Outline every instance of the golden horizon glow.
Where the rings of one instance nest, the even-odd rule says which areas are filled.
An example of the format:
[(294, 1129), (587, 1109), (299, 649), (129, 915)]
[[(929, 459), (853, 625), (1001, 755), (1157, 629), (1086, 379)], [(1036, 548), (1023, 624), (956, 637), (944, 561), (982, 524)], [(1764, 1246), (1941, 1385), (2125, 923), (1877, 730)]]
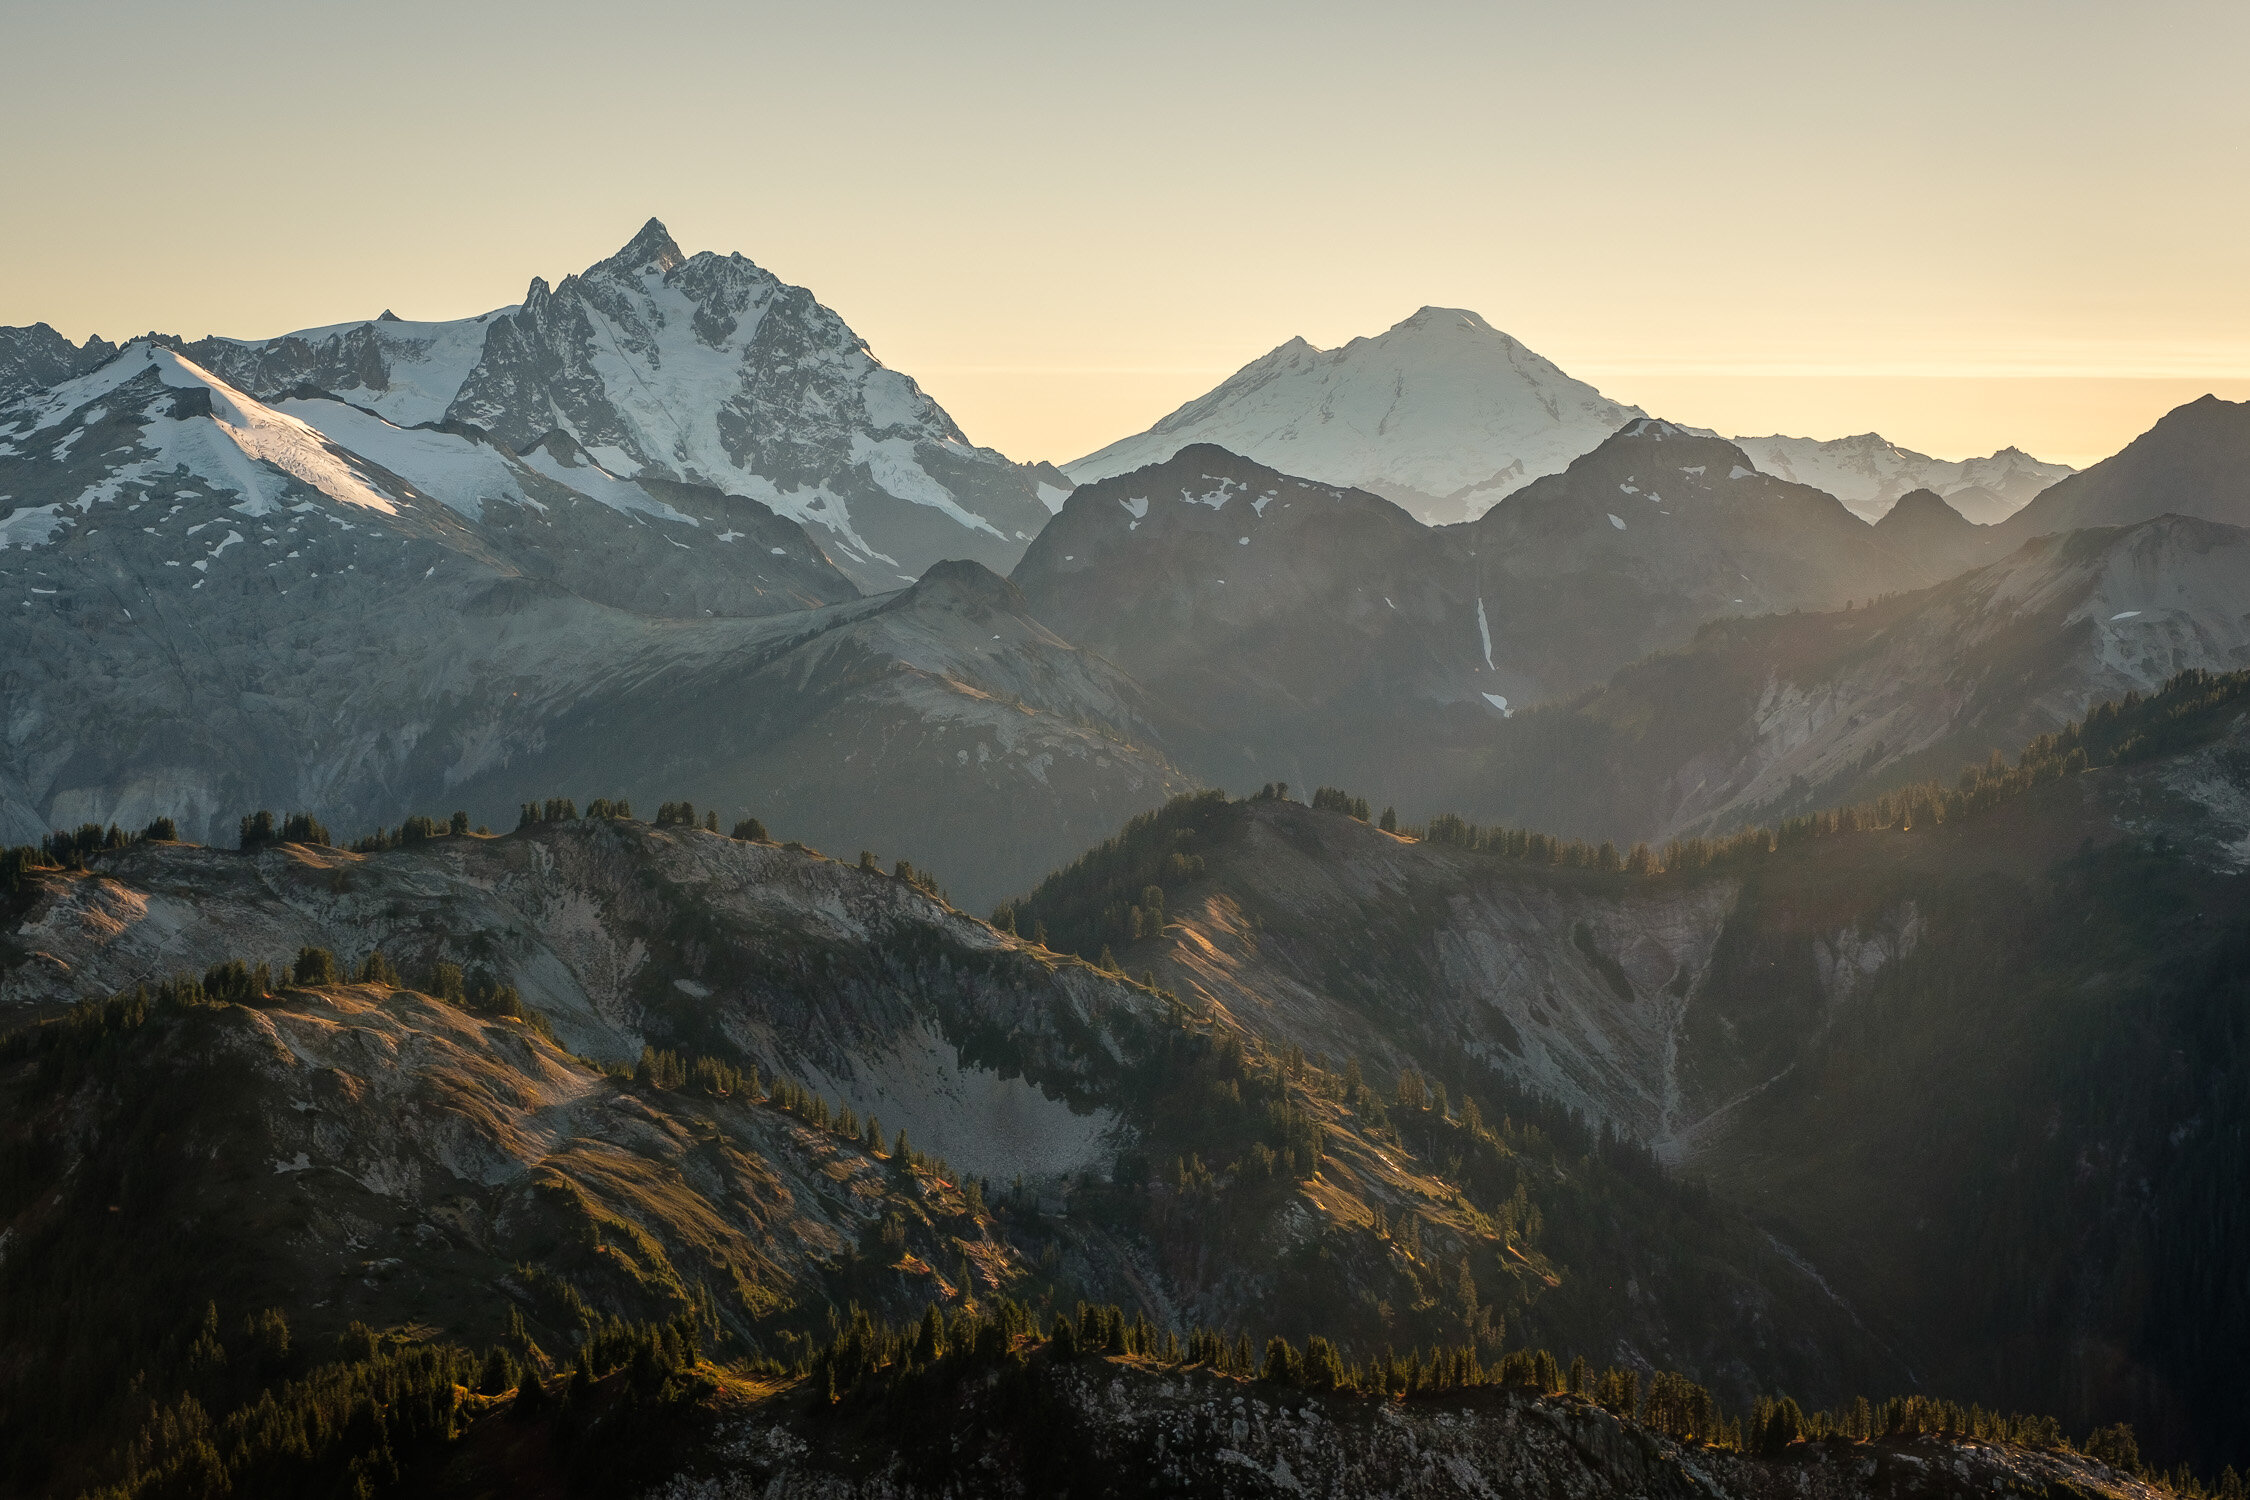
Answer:
[(1424, 304), (1468, 307), (1614, 398), (1725, 433), (1882, 434), (1948, 459), (2009, 445), (2080, 466), (2113, 451), (2182, 399), (2250, 394), (2250, 194), (2239, 192), (2250, 99), (2234, 74), (2250, 47), (2250, 8), (2202, 2), (2118, 7), (2064, 0), (1674, 6), (1149, 4), (1128, 10), (1028, 5), (556, 5), (285, 7), (273, 0), (59, 7), (0, 2), (0, 44), (18, 64), (0, 112), (11, 146), (0, 162), (0, 323), (48, 322), (66, 332), (264, 335), (375, 316), (464, 317), (504, 305), (615, 250), (653, 212), (688, 250), (739, 251), (835, 307), (886, 363), (917, 378), (979, 444), (1062, 462), (1137, 430), (1293, 334), (1326, 348), (1382, 330)]

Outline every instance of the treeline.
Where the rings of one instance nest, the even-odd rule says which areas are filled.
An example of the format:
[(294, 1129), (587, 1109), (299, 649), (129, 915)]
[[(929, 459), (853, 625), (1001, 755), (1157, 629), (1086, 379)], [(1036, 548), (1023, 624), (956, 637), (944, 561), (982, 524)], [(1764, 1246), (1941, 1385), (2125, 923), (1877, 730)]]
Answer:
[[(1315, 790), (1311, 805), (1314, 809), (1341, 813), (1364, 823), (1370, 821), (1370, 808), (1366, 798), (1354, 796), (1338, 788), (1323, 786)], [(1395, 810), (1386, 808), (1384, 815), (1390, 819), (1390, 826), (1395, 827)], [(1286, 783), (1276, 784), (1277, 789), (1285, 793)]]
[(238, 826), (238, 849), (247, 852), (284, 843), (294, 843), (319, 847), (330, 846), (331, 840), (328, 829), (309, 813), (288, 813), (278, 822), (269, 810), (260, 810), (242, 817)]
[[(700, 1318), (692, 1310), (668, 1321), (642, 1324), (613, 1319), (589, 1325), (554, 1391), (540, 1367), (545, 1357), (519, 1333), (520, 1350), (497, 1344), (481, 1355), (455, 1344), (391, 1343), (357, 1322), (338, 1338), (336, 1360), (264, 1389), (215, 1419), (192, 1387), (155, 1403), (123, 1458), (123, 1478), (89, 1493), (90, 1500), (156, 1500), (160, 1497), (237, 1494), (366, 1496), (399, 1491), (411, 1474), (487, 1415), (546, 1422), (556, 1444), (582, 1451), (634, 1433), (641, 1413), (684, 1405), (710, 1393), (715, 1383), (694, 1373), (703, 1353)], [(207, 1332), (204, 1359), (223, 1367), (231, 1350)], [(285, 1349), (288, 1328), (271, 1312), (263, 1332), (270, 1347), (275, 1325)], [(611, 1394), (598, 1398), (597, 1384), (610, 1379)]]
[(2083, 719), (2031, 742), (2011, 766), (1997, 750), (1984, 765), (1965, 767), (1951, 785), (1935, 780), (1908, 787), (1851, 806), (1784, 820), (1775, 831), (1776, 845), (1789, 845), (1857, 831), (1928, 827), (1976, 816), (2050, 781), (2090, 769), (2132, 763), (2189, 749), (2215, 736), (2250, 698), (2250, 669), (2221, 674), (2193, 668), (2173, 676), (2147, 697), (2132, 691), (2123, 699), (2096, 705)]
[[(289, 813), (278, 821), (270, 811), (260, 810), (241, 819), (239, 845), (244, 851), (290, 842), (325, 848), (334, 844), (328, 829), (309, 813)], [(380, 828), (347, 846), (354, 853), (377, 853), (408, 847), (440, 837), (468, 835), (471, 831), (469, 815), (456, 809), (447, 819), (415, 814), (393, 828)], [(582, 814), (574, 798), (552, 797), (520, 804), (517, 830), (590, 819), (632, 820), (634, 815), (630, 799), (592, 798)], [(695, 804), (684, 800), (660, 804), (654, 827), (698, 827)], [(738, 840), (768, 842), (766, 826), (755, 817), (736, 821), (731, 836)], [(711, 832), (719, 831), (715, 810), (703, 813), (700, 826)], [(480, 825), (473, 832), (488, 837), (490, 829)], [(169, 830), (171, 820), (158, 820)], [(151, 833), (143, 837), (170, 836)]]
[(1216, 789), (1175, 796), (1161, 807), (1134, 817), (1117, 834), (1046, 877), (1030, 895), (995, 912), (995, 925), (1095, 962), (1107, 945), (1159, 934), (1166, 919), (1166, 892), (1200, 876), (1206, 867), (1202, 851), (1238, 819), (1238, 806)]
[[(414, 815), (404, 820), (394, 829), (380, 829), (351, 843), (350, 852), (369, 854), (410, 847), (442, 837), (462, 837), (471, 832), (467, 813), (458, 810), (444, 821), (425, 815)], [(477, 833), (486, 834), (490, 830), (480, 827)]]
[[(33, 870), (85, 870), (89, 857), (150, 841), (177, 842), (180, 834), (175, 819), (160, 816), (136, 833), (94, 822), (44, 835), (38, 844), (0, 848), (0, 896), (14, 896)], [(286, 812), (278, 817), (269, 809), (245, 814), (238, 823), (238, 849), (245, 853), (286, 844), (338, 847), (327, 826), (310, 812)], [(413, 814), (394, 827), (379, 828), (343, 847), (356, 854), (371, 854), (412, 847), (437, 838), (466, 836), (472, 832), (468, 813), (456, 809), (447, 819)], [(520, 804), (518, 831), (543, 824), (579, 821), (581, 816), (574, 799), (558, 797)], [(696, 827), (695, 805), (685, 800), (661, 804), (655, 827)], [(584, 818), (633, 819), (630, 800), (595, 798), (587, 805)], [(752, 816), (735, 822), (730, 836), (738, 841), (771, 842), (764, 822)], [(898, 873), (933, 895), (940, 894), (935, 879), (901, 861)], [(707, 831), (718, 832), (717, 813), (706, 811), (700, 825)], [(487, 837), (491, 830), (479, 824), (474, 834)]]
[(18, 893), (26, 876), (36, 870), (83, 870), (91, 856), (151, 841), (177, 842), (178, 834), (174, 819), (159, 816), (138, 833), (129, 833), (112, 824), (85, 823), (73, 831), (59, 830), (42, 836), (39, 845), (23, 845), (0, 849), (0, 896)]
[[(1745, 866), (1781, 849), (1854, 832), (1927, 828), (1978, 816), (2048, 782), (2089, 769), (2141, 761), (2189, 749), (2214, 737), (2250, 700), (2250, 669), (2222, 674), (2191, 668), (2174, 676), (2146, 698), (2137, 692), (2090, 709), (2084, 719), (2030, 742), (2012, 764), (1997, 750), (1982, 766), (1965, 766), (1952, 783), (1936, 780), (1911, 785), (1852, 805), (1783, 819), (1775, 826), (1751, 826), (1725, 837), (1673, 839), (1658, 849), (1642, 842), (1622, 851), (1612, 842), (1591, 843), (1512, 827), (1480, 825), (1450, 813), (1435, 814), (1425, 826), (1396, 830), (1429, 842), (1534, 864), (1645, 875), (1669, 875)], [(1316, 793), (1313, 806), (1366, 820), (1366, 800), (1325, 786)]]
[[(930, 1370), (999, 1366), (1041, 1354), (1050, 1359), (1125, 1358), (1173, 1369), (1193, 1369), (1295, 1389), (1387, 1400), (1412, 1400), (1486, 1386), (1510, 1388), (1543, 1397), (1576, 1396), (1684, 1444), (1764, 1455), (1778, 1454), (1797, 1442), (1938, 1440), (2000, 1442), (2059, 1451), (2068, 1447), (2059, 1423), (2051, 1417), (2010, 1415), (1915, 1394), (1874, 1403), (1860, 1397), (1834, 1410), (1807, 1411), (1791, 1397), (1760, 1398), (1749, 1412), (1729, 1416), (1709, 1390), (1677, 1372), (1593, 1367), (1581, 1356), (1564, 1365), (1545, 1349), (1510, 1350), (1488, 1364), (1473, 1345), (1441, 1345), (1351, 1360), (1328, 1338), (1312, 1335), (1301, 1348), (1276, 1335), (1259, 1350), (1248, 1335), (1195, 1327), (1183, 1338), (1115, 1305), (1078, 1304), (1074, 1314), (1058, 1310), (1042, 1336), (1033, 1308), (1001, 1297), (980, 1308), (959, 1304), (949, 1315), (933, 1302), (917, 1323), (895, 1327), (853, 1307), (825, 1344), (795, 1366), (821, 1404), (888, 1395)], [(2088, 1456), (2138, 1473), (2137, 1452), (2129, 1428), (2099, 1429), (2083, 1445)], [(2215, 1492), (2226, 1500), (2242, 1496), (2241, 1480), (2229, 1469)], [(2180, 1493), (2201, 1495), (2203, 1489), (2184, 1474), (2171, 1483)]]
[[(1131, 1075), (1149, 1125), (1142, 1150), (1172, 1160), (1160, 1176), (1180, 1203), (1213, 1201), (1220, 1183), (1203, 1159), (1233, 1169), (1235, 1180), (1247, 1185), (1303, 1181), (1318, 1172), (1327, 1148), (1326, 1128), (1292, 1091), (1302, 1093), (1307, 1074), (1301, 1053), (1278, 1059), (1263, 1049), (1253, 1051), (1236, 1032), (1169, 1028), (1158, 1035)], [(1123, 1185), (1141, 1187), (1152, 1177), (1150, 1158), (1138, 1151), (1119, 1156), (1112, 1177)]]
[[(925, 1170), (942, 1182), (963, 1181), (974, 1212), (983, 1213), (982, 1185), (959, 1178), (947, 1160), (916, 1151), (904, 1129), (899, 1130), (886, 1148), (882, 1123), (872, 1113), (863, 1120), (851, 1107), (839, 1101), (832, 1108), (826, 1098), (785, 1077), (777, 1077), (766, 1100), (772, 1107), (793, 1115), (812, 1126), (851, 1141), (872, 1157), (887, 1157), (892, 1171), (904, 1177)], [(750, 1075), (754, 1091), (756, 1074), (753, 1068)]]
[[(371, 951), (355, 970), (341, 964), (330, 949), (305, 945), (293, 959), (277, 965), (235, 958), (209, 966), (200, 976), (185, 973), (103, 998), (78, 1000), (60, 1018), (14, 1033), (0, 1057), (28, 1049), (68, 1057), (89, 1055), (114, 1040), (139, 1030), (153, 1015), (209, 1006), (254, 1004), (272, 997), (278, 987), (324, 988), (350, 983), (406, 988), (406, 981), (379, 949)], [(523, 1003), (519, 991), (480, 965), (465, 977), (461, 966), (440, 960), (433, 963), (421, 989), (431, 997), (473, 1012), (516, 1019), (552, 1041), (553, 1031), (544, 1017)]]
[[(902, 859), (895, 862), (891, 873), (892, 877), (941, 902), (946, 901), (946, 896), (933, 874)], [(878, 875), (882, 873), (879, 861), (873, 852), (864, 849), (859, 852), (857, 866), (862, 872)]]
[[(1479, 824), (1452, 813), (1435, 814), (1422, 826), (1399, 825), (1394, 808), (1384, 808), (1377, 826), (1434, 844), (1531, 864), (1645, 876), (1689, 874), (1749, 866), (1784, 847), (1853, 832), (1930, 827), (1977, 815), (2046, 782), (2087, 769), (2148, 759), (2191, 747), (2214, 736), (2250, 699), (2250, 669), (2223, 674), (2194, 669), (2177, 674), (2146, 698), (2137, 693), (2092, 708), (2083, 720), (2031, 742), (2012, 765), (1997, 752), (1982, 766), (1965, 767), (1952, 784), (1932, 780), (1842, 808), (1785, 819), (1776, 827), (1749, 826), (1729, 836), (1677, 838), (1662, 845), (1592, 842), (1508, 826)], [(1048, 876), (1027, 896), (994, 911), (993, 925), (1094, 961), (1109, 946), (1161, 935), (1167, 919), (1168, 892), (1205, 871), (1204, 849), (1231, 821), (1232, 804), (1220, 790), (1181, 795), (1129, 821), (1119, 833)], [(1340, 788), (1322, 786), (1313, 795), (1313, 808), (1369, 821), (1369, 801)], [(1289, 800), (1287, 783), (1269, 783), (1246, 801)]]
[(579, 1058), (580, 1062), (621, 1083), (670, 1092), (698, 1093), (748, 1104), (762, 1103), (793, 1116), (814, 1128), (848, 1140), (872, 1157), (887, 1158), (896, 1173), (930, 1170), (942, 1180), (954, 1181), (954, 1172), (946, 1161), (917, 1152), (903, 1129), (887, 1145), (881, 1121), (871, 1114), (863, 1118), (845, 1102), (834, 1103), (790, 1078), (777, 1076), (766, 1086), (755, 1063), (743, 1067), (711, 1055), (679, 1053), (645, 1044), (637, 1061), (628, 1063)]
[(721, 1058), (704, 1055), (687, 1055), (645, 1044), (637, 1061), (593, 1063), (598, 1070), (617, 1081), (668, 1092), (695, 1092), (718, 1098), (756, 1099), (760, 1093), (757, 1067), (741, 1068)]

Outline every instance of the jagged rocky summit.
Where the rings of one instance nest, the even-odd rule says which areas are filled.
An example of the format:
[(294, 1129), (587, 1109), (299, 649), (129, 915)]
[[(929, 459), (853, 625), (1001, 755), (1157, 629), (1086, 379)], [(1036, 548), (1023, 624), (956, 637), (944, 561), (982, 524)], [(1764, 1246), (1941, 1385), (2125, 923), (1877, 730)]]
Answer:
[(869, 592), (898, 586), (943, 557), (968, 557), (1005, 571), (1069, 486), (1062, 474), (975, 446), (910, 377), (884, 366), (836, 312), (739, 255), (685, 254), (654, 218), (622, 250), (554, 286), (534, 277), (522, 303), (463, 320), (419, 323), (390, 317), (254, 340), (213, 337), (176, 345), (192, 360), (260, 399), (318, 391), (397, 425), (466, 428), (519, 453), (560, 442), (615, 479), (655, 477), (751, 498), (808, 527), (838, 566)]

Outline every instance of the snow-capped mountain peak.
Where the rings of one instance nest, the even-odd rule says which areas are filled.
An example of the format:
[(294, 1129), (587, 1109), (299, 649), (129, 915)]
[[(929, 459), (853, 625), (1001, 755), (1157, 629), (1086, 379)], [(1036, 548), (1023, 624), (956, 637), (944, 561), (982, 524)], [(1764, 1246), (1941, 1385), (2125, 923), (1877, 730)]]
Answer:
[(1771, 435), (1735, 439), (1761, 471), (1831, 493), (1864, 519), (1878, 520), (1905, 494), (1925, 488), (1949, 499), (1966, 518), (1980, 524), (1994, 523), (2019, 509), (2043, 489), (2075, 472), (2066, 465), (2045, 463), (2011, 446), (1986, 457), (1955, 461), (1941, 460), (1898, 445), (1873, 431), (1830, 440)]
[(613, 256), (589, 270), (588, 275), (604, 270), (613, 269), (636, 273), (651, 271), (661, 274), (672, 270), (684, 263), (687, 257), (659, 219), (652, 216), (635, 236)]
[(885, 367), (834, 311), (740, 255), (687, 254), (653, 217), (618, 252), (555, 284), (533, 277), (522, 304), (454, 322), (364, 321), (258, 341), (214, 338), (180, 346), (185, 354), (251, 394), (271, 401), (310, 388), (376, 412), (394, 425), (467, 424), (521, 453), (558, 430), (583, 447), (608, 475), (701, 485), (753, 499), (806, 526), (863, 589), (893, 589), (942, 557), (970, 557), (1000, 571), (1012, 565), (1067, 485), (1060, 473), (976, 447), (910, 377)]
[(1288, 473), (1380, 493), (1432, 524), (1473, 518), (1530, 479), (1559, 471), (1642, 411), (1610, 400), (1467, 309), (1425, 306), (1380, 335), (1360, 337), (1330, 351), (1293, 337), (1147, 430), (1064, 467), (1080, 484), (1164, 461), (1193, 442), (1210, 442)]
[(1641, 417), (1623, 426), (1615, 436), (1622, 438), (1640, 439), (1657, 442), (1687, 438), (1709, 439), (1717, 436), (1711, 429), (1686, 426), (1657, 418)]

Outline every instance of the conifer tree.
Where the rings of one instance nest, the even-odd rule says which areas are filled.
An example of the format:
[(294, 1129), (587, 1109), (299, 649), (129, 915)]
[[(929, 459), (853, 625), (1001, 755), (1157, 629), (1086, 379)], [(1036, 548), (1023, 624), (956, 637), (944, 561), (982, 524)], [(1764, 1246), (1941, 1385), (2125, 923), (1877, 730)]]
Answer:
[(512, 1367), (513, 1363), (505, 1348), (495, 1345), (488, 1352), (478, 1378), (476, 1388), (480, 1394), (497, 1395), (506, 1390), (514, 1383), (515, 1373)]
[(297, 985), (309, 987), (331, 986), (341, 982), (337, 963), (333, 952), (325, 948), (307, 946), (301, 948), (294, 962), (292, 976)]
[(944, 1349), (942, 1316), (936, 1303), (932, 1302), (926, 1308), (916, 1339), (913, 1356), (915, 1364), (925, 1367), (935, 1364), (942, 1356)]

